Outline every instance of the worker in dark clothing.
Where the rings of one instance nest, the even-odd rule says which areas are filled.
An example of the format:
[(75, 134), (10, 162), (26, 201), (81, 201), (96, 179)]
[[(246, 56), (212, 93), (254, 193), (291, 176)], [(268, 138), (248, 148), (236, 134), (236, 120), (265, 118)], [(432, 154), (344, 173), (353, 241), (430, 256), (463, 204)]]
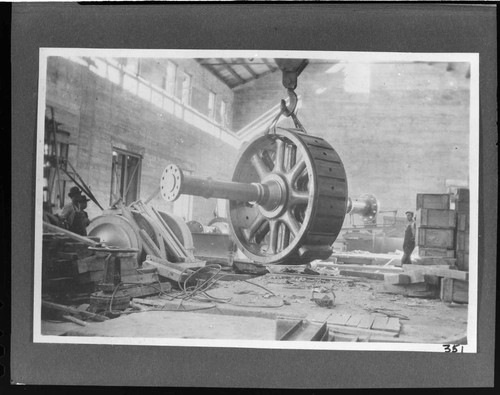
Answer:
[(81, 213), (82, 207), (86, 208), (88, 199), (82, 195), (81, 189), (75, 186), (70, 189), (68, 196), (71, 198), (71, 202), (64, 206), (59, 216), (63, 224), (68, 230), (81, 235), (86, 236), (86, 227), (88, 224), (88, 216), (86, 212)]
[(404, 254), (401, 260), (401, 264), (412, 264), (411, 259), (411, 255), (416, 245), (415, 239), (416, 233), (416, 224), (414, 218), (414, 214), (412, 211), (408, 211), (404, 214), (406, 214), (408, 222), (406, 226), (403, 244), (403, 250)]
[(81, 195), (76, 198), (76, 202), (74, 215), (73, 220), (69, 228), (69, 230), (75, 233), (83, 236), (87, 236), (87, 232), (86, 229), (90, 222), (88, 216), (88, 214), (84, 211), (87, 207), (87, 203), (90, 199), (87, 198), (83, 195)]

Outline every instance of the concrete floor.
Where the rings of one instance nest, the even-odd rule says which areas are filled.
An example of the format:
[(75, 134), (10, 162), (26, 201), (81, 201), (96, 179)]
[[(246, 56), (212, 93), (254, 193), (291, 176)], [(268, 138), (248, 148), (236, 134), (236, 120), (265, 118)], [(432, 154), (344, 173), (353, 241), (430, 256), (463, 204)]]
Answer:
[[(154, 302), (165, 310), (176, 311), (153, 311), (134, 313), (104, 322), (90, 322), (84, 327), (69, 323), (43, 322), (42, 334), (65, 335), (211, 339), (275, 340), (276, 321), (277, 317), (301, 318), (311, 321), (323, 322), (333, 314), (368, 315), (380, 309), (407, 319), (400, 319), (401, 329), (398, 340), (402, 342), (431, 343), (442, 343), (466, 334), (468, 305), (446, 304), (438, 299), (423, 299), (383, 293), (383, 281), (342, 277), (330, 281), (292, 276), (286, 278), (269, 274), (250, 281), (265, 288), (241, 281), (219, 281), (208, 293), (211, 297), (225, 299), (227, 303), (202, 302), (190, 300), (181, 303), (179, 299), (172, 300), (168, 295), (145, 298), (150, 304)], [(329, 309), (316, 305), (311, 299), (313, 287), (332, 287), (335, 294), (335, 306)], [(187, 311), (187, 310), (210, 307), (204, 310)]]

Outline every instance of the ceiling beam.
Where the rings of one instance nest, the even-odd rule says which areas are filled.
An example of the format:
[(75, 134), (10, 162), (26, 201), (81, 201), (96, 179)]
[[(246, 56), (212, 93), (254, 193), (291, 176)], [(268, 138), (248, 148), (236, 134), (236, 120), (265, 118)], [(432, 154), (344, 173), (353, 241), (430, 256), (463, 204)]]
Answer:
[(242, 76), (235, 72), (235, 70), (226, 63), (220, 58), (216, 59), (221, 62), (224, 62), (222, 63), (222, 67), (223, 67), (228, 71), (242, 84), (246, 83), (247, 81), (241, 77)]
[(211, 63), (203, 63), (203, 59), (196, 59), (200, 64), (201, 65), (207, 69), (207, 70), (221, 81), (230, 88), (232, 88), (233, 87), (231, 83), (226, 79), (221, 76), (219, 72), (217, 72)]
[(252, 77), (256, 79), (260, 77), (259, 76), (249, 65), (245, 64), (243, 64), (243, 66), (252, 76)]
[(262, 59), (263, 61), (270, 70), (272, 72), (276, 71), (277, 69), (278, 71), (278, 67), (275, 67), (272, 63), (267, 60), (267, 59), (264, 58)]

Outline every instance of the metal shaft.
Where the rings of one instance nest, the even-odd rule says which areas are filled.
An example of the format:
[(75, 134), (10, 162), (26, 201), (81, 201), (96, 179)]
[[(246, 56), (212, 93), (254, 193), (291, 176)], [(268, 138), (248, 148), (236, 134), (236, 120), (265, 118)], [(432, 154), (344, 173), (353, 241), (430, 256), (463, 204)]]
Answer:
[(348, 198), (347, 213), (352, 214), (357, 214), (361, 215), (364, 219), (369, 220), (373, 219), (377, 214), (379, 205), (378, 201), (375, 196), (367, 194), (357, 198)]
[(214, 180), (209, 178), (203, 178), (184, 174), (181, 169), (174, 165), (169, 165), (164, 171), (161, 179), (160, 188), (163, 198), (169, 201), (175, 201), (181, 194), (185, 194), (210, 198), (218, 198), (246, 202), (261, 202), (269, 196), (269, 188), (262, 184), (252, 184)]
[(200, 177), (185, 175), (184, 178), (184, 182), (181, 188), (181, 193), (196, 196), (201, 196), (207, 198), (216, 198), (247, 202), (254, 201), (260, 201), (262, 198), (262, 191), (263, 185), (241, 183), (237, 182), (231, 182), (215, 180), (208, 178), (205, 179)]

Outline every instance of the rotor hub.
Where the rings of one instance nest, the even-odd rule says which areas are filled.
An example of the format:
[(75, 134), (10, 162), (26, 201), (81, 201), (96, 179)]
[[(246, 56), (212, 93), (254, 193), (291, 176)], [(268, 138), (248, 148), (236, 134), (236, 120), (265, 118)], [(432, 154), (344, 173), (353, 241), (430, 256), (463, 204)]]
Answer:
[(276, 174), (270, 174), (261, 181), (267, 193), (266, 194), (265, 201), (261, 204), (259, 204), (259, 211), (267, 218), (276, 218), (282, 215), (287, 208), (289, 188), (285, 179), (283, 176)]

